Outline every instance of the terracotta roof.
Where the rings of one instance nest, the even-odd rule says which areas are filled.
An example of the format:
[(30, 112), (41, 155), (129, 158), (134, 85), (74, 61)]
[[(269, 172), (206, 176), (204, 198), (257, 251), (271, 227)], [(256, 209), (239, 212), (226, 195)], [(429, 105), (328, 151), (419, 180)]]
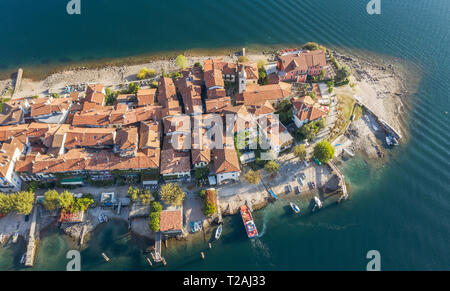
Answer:
[(68, 149), (78, 147), (96, 147), (113, 146), (116, 132), (114, 128), (89, 128), (71, 127), (66, 133), (66, 137), (64, 147)]
[(183, 220), (182, 215), (182, 211), (180, 210), (165, 210), (160, 212), (160, 230), (161, 232), (170, 231), (181, 231), (183, 226), (182, 225)]
[(22, 121), (24, 114), (22, 108), (28, 103), (25, 101), (17, 101), (16, 100), (12, 101), (4, 102), (3, 105), (2, 110), (0, 114), (0, 125), (5, 125), (16, 124)]
[(23, 151), (25, 147), (24, 143), (15, 138), (13, 138), (9, 140), (2, 143), (0, 150), (0, 177), (5, 177), (8, 173), (9, 168), (14, 156), (16, 149), (20, 151), (18, 152), (23, 152)]
[(158, 84), (158, 101), (160, 105), (166, 108), (171, 108), (171, 106), (168, 106), (168, 102), (171, 101), (178, 101), (176, 93), (176, 89), (172, 79), (167, 77), (163, 77), (159, 79)]
[(69, 93), (69, 97), (73, 102), (74, 100), (74, 102), (79, 100), (79, 92), (74, 91)]
[(0, 126), (0, 142), (3, 142), (8, 140), (12, 138), (15, 138), (19, 140), (23, 143), (26, 143), (27, 131), (29, 125), (27, 124), (20, 124), (18, 125), (17, 125)]
[(155, 100), (156, 89), (152, 88), (148, 89), (142, 89), (138, 90), (137, 95), (136, 93), (138, 104), (138, 106), (153, 105)]
[(224, 83), (223, 79), (222, 72), (216, 69), (212, 69), (214, 70), (205, 70), (204, 75), (204, 79), (206, 86), (208, 89), (212, 87), (218, 86), (223, 88), (224, 87)]
[(257, 64), (256, 62), (248, 62), (240, 64), (239, 65), (238, 69), (239, 73), (242, 69), (243, 66), (246, 73), (247, 79), (248, 80), (252, 80), (257, 79), (259, 78), (259, 74)]
[(145, 121), (147, 122), (141, 122), (140, 124), (139, 139), (139, 146), (141, 149), (146, 148), (160, 148), (160, 135), (161, 131), (159, 122)]
[(323, 111), (318, 103), (314, 102), (310, 96), (304, 96), (300, 98), (296, 98), (291, 101), (296, 111), (297, 111), (296, 116), (300, 121), (306, 120), (311, 121), (321, 118), (327, 115), (327, 112)]
[(220, 113), (226, 108), (231, 106), (231, 98), (227, 96), (223, 97), (222, 97), (214, 99), (208, 99), (205, 101), (206, 111), (208, 113)]
[(105, 97), (103, 91), (104, 93), (104, 88), (103, 84), (89, 84), (86, 90), (86, 95), (85, 99), (87, 102), (91, 102), (96, 103), (103, 106)]
[(161, 161), (160, 174), (172, 174), (184, 172), (189, 172), (191, 168), (190, 165), (190, 156), (189, 152), (184, 152), (176, 151), (172, 149), (161, 150)]
[(28, 155), (23, 155), (18, 159), (17, 160), (15, 166), (15, 171), (21, 173), (32, 173), (32, 169), (33, 163), (36, 157), (36, 154), (26, 154)]
[(214, 88), (216, 89), (211, 89), (207, 90), (207, 97), (208, 99), (212, 99), (216, 98), (225, 97), (226, 95), (226, 90), (222, 88)]
[(306, 72), (310, 67), (322, 66), (326, 66), (326, 59), (325, 52), (321, 50), (314, 50), (312, 51), (306, 51), (295, 54), (289, 54), (278, 56), (279, 63), (281, 64), (281, 69), (287, 72), (300, 69)]
[(244, 105), (260, 105), (265, 103), (265, 101), (270, 101), (279, 100), (288, 97), (291, 93), (291, 85), (287, 83), (281, 82), (278, 84), (264, 85), (262, 86), (254, 84), (247, 85), (246, 90), (241, 94)]
[(185, 109), (185, 114), (201, 114), (203, 111), (201, 97), (201, 86), (195, 85), (186, 78), (181, 78), (176, 81), (176, 85), (179, 92), (181, 93)]
[(122, 150), (133, 150), (137, 149), (138, 139), (138, 131), (137, 127), (130, 127), (126, 128), (120, 129), (117, 132), (116, 138), (115, 142), (119, 149)]
[(276, 112), (275, 111), (275, 110), (269, 101), (266, 101), (264, 104), (260, 105), (254, 105), (250, 107), (249, 112), (255, 115), (255, 116), (268, 114)]
[(236, 172), (240, 171), (239, 164), (236, 151), (234, 147), (227, 147), (223, 149), (213, 149), (213, 171), (217, 174), (221, 173)]
[(59, 98), (45, 97), (47, 98), (35, 99), (39, 101), (37, 101), (33, 104), (31, 104), (31, 117), (38, 117), (43, 115), (47, 115), (57, 113), (59, 113), (65, 110), (66, 111), (68, 110), (72, 102), (73, 101), (69, 98)]
[(175, 132), (181, 132), (190, 133), (191, 131), (191, 120), (189, 116), (184, 115), (180, 115), (178, 116), (170, 116), (163, 119), (163, 121), (164, 133), (167, 134)]
[(126, 103), (130, 102), (134, 100), (136, 96), (133, 94), (119, 94), (116, 99), (116, 104), (119, 103)]

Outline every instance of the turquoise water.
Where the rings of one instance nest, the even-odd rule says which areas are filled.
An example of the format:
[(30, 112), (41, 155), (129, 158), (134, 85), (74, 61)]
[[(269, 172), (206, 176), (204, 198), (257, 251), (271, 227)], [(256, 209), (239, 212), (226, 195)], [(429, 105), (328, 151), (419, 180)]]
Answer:
[[(173, 243), (164, 253), (170, 270), (305, 270), (364, 270), (367, 263), (366, 253), (372, 249), (380, 251), (382, 270), (450, 270), (450, 198), (450, 143), (449, 111), (450, 3), (446, 0), (420, 0), (382, 1), (382, 15), (368, 15), (365, 10), (366, 0), (332, 0), (274, 1), (239, 0), (193, 1), (95, 0), (83, 1), (82, 16), (65, 15), (65, 1), (31, 0), (1, 2), (0, 33), (3, 42), (0, 48), (0, 69), (32, 64), (47, 64), (112, 57), (120, 57), (166, 50), (276, 44), (297, 44), (312, 40), (334, 47), (355, 49), (405, 59), (422, 78), (416, 93), (407, 101), (409, 135), (401, 146), (390, 153), (386, 166), (368, 164), (359, 158), (350, 161), (343, 167), (352, 191), (351, 200), (337, 207), (331, 205), (313, 215), (292, 216), (286, 207), (288, 201), (281, 200), (254, 214), (257, 226), (263, 236), (253, 241), (247, 240), (239, 216), (226, 218), (222, 238), (206, 251), (207, 243), (200, 239), (183, 244)], [(106, 226), (93, 235), (93, 240), (82, 255), (82, 267), (86, 269), (149, 269), (142, 252), (145, 242), (139, 247), (134, 238), (128, 238), (125, 229)], [(40, 255), (69, 247), (68, 242), (60, 241), (52, 248), (50, 242), (63, 239), (50, 235), (44, 238), (38, 254), (35, 269), (64, 269), (61, 262), (40, 260)], [(12, 254), (0, 248), (0, 269), (13, 269)], [(109, 249), (121, 264), (105, 264), (97, 254), (102, 249)], [(206, 259), (201, 261), (200, 251), (205, 251)]]

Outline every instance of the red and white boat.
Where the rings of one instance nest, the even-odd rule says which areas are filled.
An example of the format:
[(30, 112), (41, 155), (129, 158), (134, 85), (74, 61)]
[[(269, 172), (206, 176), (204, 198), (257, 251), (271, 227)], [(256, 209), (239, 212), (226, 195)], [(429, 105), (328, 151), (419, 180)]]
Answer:
[(246, 205), (244, 205), (240, 207), (240, 212), (247, 234), (249, 238), (253, 238), (258, 236), (258, 232), (256, 226), (254, 222), (250, 211)]

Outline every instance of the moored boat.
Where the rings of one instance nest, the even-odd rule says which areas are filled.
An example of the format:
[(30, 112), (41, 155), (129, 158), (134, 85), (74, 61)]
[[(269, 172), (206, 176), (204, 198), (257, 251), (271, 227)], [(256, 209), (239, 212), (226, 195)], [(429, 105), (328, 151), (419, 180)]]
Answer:
[(18, 238), (19, 233), (16, 231), (13, 236), (13, 241), (11, 242), (16, 243)]
[(220, 224), (216, 230), (215, 234), (215, 238), (217, 241), (220, 237), (222, 232), (222, 224)]
[(249, 238), (253, 238), (258, 236), (258, 232), (255, 224), (252, 217), (251, 213), (246, 205), (242, 205), (240, 208), (240, 212), (247, 234)]
[(290, 206), (295, 213), (299, 213), (300, 211), (299, 207), (295, 204), (291, 202), (290, 201)]
[(319, 209), (322, 207), (322, 201), (316, 196), (314, 196), (314, 200), (316, 205)]
[(0, 244), (3, 244), (5, 240), (5, 235), (2, 233), (0, 233)]
[(26, 257), (26, 253), (25, 252), (21, 258), (21, 259), (20, 263), (23, 264), (25, 263)]

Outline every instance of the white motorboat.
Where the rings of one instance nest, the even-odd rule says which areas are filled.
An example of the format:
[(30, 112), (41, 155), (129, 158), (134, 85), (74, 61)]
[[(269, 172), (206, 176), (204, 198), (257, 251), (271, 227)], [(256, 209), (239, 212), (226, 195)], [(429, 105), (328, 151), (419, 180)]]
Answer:
[(222, 232), (222, 224), (220, 224), (216, 230), (215, 234), (215, 238), (217, 241), (220, 237)]
[(300, 211), (299, 207), (295, 204), (291, 202), (290, 201), (290, 206), (295, 213), (299, 213)]
[(16, 243), (18, 238), (19, 233), (16, 231), (13, 236), (13, 243)]
[(322, 201), (316, 196), (315, 195), (314, 200), (315, 202), (317, 207), (320, 209), (322, 206)]

